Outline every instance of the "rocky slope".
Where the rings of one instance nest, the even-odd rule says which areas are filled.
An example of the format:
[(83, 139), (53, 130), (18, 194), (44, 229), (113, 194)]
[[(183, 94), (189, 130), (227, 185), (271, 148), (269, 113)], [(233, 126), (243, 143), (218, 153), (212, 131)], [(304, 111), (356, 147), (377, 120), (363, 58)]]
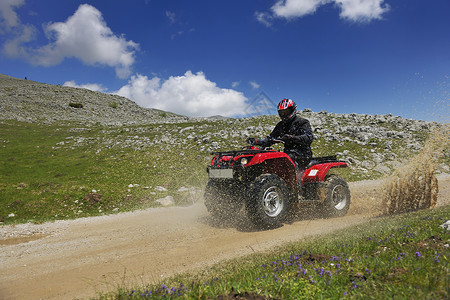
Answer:
[(59, 85), (44, 84), (29, 80), (23, 80), (0, 74), (0, 119), (15, 120), (28, 122), (51, 123), (59, 121), (71, 121), (117, 125), (128, 124), (184, 121), (185, 117), (152, 109), (146, 109), (139, 106), (134, 102), (121, 96), (102, 93), (79, 88), (64, 87)]

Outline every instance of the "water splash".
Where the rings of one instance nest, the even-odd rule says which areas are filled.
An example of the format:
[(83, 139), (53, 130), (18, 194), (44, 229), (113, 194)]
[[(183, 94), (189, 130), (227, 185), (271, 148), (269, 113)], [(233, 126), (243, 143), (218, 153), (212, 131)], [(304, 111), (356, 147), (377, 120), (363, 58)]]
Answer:
[(397, 169), (391, 177), (385, 182), (384, 187), (383, 209), (385, 214), (394, 214), (435, 207), (436, 205), (438, 193), (438, 182), (435, 173), (438, 161), (441, 158), (448, 152), (449, 148), (450, 124), (441, 124), (438, 129), (432, 132), (424, 147), (420, 153), (410, 159), (408, 163)]

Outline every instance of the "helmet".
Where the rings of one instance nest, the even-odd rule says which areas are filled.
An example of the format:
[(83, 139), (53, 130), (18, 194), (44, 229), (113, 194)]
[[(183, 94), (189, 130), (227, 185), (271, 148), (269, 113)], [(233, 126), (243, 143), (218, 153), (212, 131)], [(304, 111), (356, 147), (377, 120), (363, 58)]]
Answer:
[(278, 113), (282, 121), (286, 122), (290, 120), (295, 116), (297, 107), (294, 101), (290, 99), (284, 99), (279, 102), (279, 103), (277, 107)]

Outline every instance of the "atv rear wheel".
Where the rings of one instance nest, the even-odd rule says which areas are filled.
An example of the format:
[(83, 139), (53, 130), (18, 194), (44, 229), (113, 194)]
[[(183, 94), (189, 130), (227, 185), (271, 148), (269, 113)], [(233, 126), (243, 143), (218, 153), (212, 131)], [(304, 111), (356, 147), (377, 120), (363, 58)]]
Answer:
[(286, 183), (279, 176), (272, 174), (265, 174), (258, 177), (252, 182), (248, 191), (246, 202), (246, 210), (248, 218), (257, 226), (260, 228), (273, 228), (281, 225), (285, 220), (289, 210), (289, 193)]
[(323, 204), (323, 209), (325, 217), (340, 217), (345, 215), (348, 211), (350, 204), (350, 191), (348, 185), (344, 179), (337, 175), (333, 174), (329, 175), (325, 178), (325, 185), (324, 189), (325, 198)]

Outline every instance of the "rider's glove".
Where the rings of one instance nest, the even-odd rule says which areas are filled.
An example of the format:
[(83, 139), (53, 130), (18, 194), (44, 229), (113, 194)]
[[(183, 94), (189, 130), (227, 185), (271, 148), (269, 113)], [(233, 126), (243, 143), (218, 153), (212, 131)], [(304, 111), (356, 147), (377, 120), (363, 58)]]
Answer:
[(246, 139), (246, 142), (251, 145), (255, 145), (257, 141), (255, 138), (251, 137), (250, 137)]
[(292, 140), (293, 139), (293, 135), (285, 134), (284, 135), (280, 137), (280, 141), (281, 140), (284, 142), (288, 142)]

